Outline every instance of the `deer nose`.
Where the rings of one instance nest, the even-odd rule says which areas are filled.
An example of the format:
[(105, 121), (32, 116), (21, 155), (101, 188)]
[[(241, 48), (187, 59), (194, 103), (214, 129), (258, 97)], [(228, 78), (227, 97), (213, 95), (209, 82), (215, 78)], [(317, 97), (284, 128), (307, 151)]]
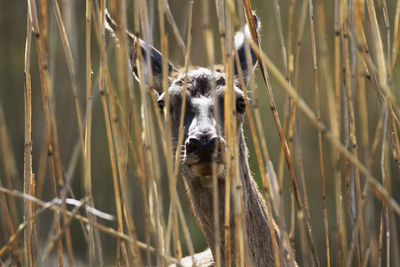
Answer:
[(186, 153), (189, 154), (193, 154), (197, 155), (200, 159), (201, 160), (211, 160), (212, 155), (216, 149), (220, 150), (219, 146), (220, 142), (220, 138), (215, 136), (210, 138), (206, 136), (201, 136), (198, 138), (189, 138), (186, 143)]

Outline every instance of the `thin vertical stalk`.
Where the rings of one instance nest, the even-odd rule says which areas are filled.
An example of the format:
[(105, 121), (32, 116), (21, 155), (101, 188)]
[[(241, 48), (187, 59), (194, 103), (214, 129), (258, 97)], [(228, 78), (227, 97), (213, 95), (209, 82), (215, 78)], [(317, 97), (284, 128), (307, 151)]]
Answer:
[[(121, 45), (117, 47), (117, 56), (116, 63), (118, 68), (119, 106), (121, 112), (117, 114), (116, 101), (116, 91), (111, 81), (109, 72), (107, 68), (106, 83), (108, 89), (107, 100), (109, 107), (111, 117), (111, 127), (114, 143), (118, 170), (122, 196), (124, 215), (129, 236), (133, 239), (137, 241), (135, 226), (133, 222), (131, 202), (128, 196), (127, 167), (127, 162), (129, 154), (129, 145), (126, 150), (123, 144), (129, 141), (130, 135), (130, 127), (126, 128), (124, 124), (120, 124), (120, 128), (117, 122), (122, 121), (130, 121), (125, 110), (135, 108), (127, 105), (132, 104), (131, 97), (133, 90), (133, 84), (129, 59), (130, 58), (128, 46), (128, 42), (126, 32), (127, 25), (125, 13), (126, 8), (126, 4), (124, 0), (111, 3), (111, 10), (117, 11), (117, 22), (120, 27), (119, 40)], [(135, 265), (140, 264), (140, 253), (138, 247), (134, 244), (128, 243), (129, 251), (132, 256)], [(127, 253), (123, 253), (125, 264), (129, 265), (130, 260), (127, 256)], [(149, 185), (153, 184), (151, 178), (154, 178), (151, 171)], [(157, 200), (156, 192), (154, 198)], [(123, 247), (127, 244), (120, 244)], [(126, 97), (127, 93), (130, 97)], [(129, 100), (125, 101), (125, 97)], [(153, 211), (149, 210), (150, 214)], [(150, 193), (153, 191), (149, 189)]]
[[(114, 147), (114, 143), (112, 138), (111, 125), (108, 106), (105, 95), (106, 93), (104, 88), (99, 88), (102, 100), (104, 114), (106, 125), (108, 143), (109, 153), (110, 155), (112, 172), (114, 188), (116, 206), (117, 214), (118, 227), (118, 231), (122, 233), (123, 231), (122, 209), (121, 204), (120, 187), (118, 181), (117, 165)], [(124, 241), (118, 240), (119, 245)]]
[[(215, 51), (214, 46), (215, 44), (211, 28), (209, 16), (210, 8), (209, 1), (203, 1), (202, 18), (203, 16), (202, 22), (204, 26), (203, 35), (205, 48), (207, 55), (208, 67), (213, 68), (215, 61)], [(220, 229), (219, 202), (218, 188), (217, 167), (215, 160), (213, 160), (212, 169), (212, 185), (213, 205), (214, 227), (216, 229)], [(220, 231), (215, 231), (215, 254), (214, 259), (215, 263), (215, 267), (221, 267), (221, 236)], [(217, 100), (216, 94), (214, 92), (213, 97), (213, 103), (215, 110), (220, 110), (219, 104)], [(219, 120), (219, 116), (216, 116), (217, 124), (220, 125), (221, 121)], [(213, 89), (215, 87), (215, 83), (210, 85)]]
[[(348, 142), (349, 150), (358, 159), (358, 146), (356, 132), (356, 126), (354, 108), (353, 88), (352, 79), (353, 74), (350, 64), (350, 57), (351, 49), (348, 38), (349, 33), (349, 29), (348, 25), (345, 25), (342, 37), (342, 44), (344, 52), (343, 55), (344, 89), (346, 96), (347, 104), (345, 108), (347, 112)], [(361, 189), (359, 169), (353, 165), (349, 165), (348, 189), (349, 197), (348, 201), (351, 201), (351, 206), (350, 213), (352, 217), (353, 231), (356, 224), (358, 223), (360, 232), (359, 234), (360, 240), (356, 244), (358, 248), (357, 251), (357, 265), (363, 262), (363, 258), (365, 239), (363, 216), (357, 216), (357, 214), (363, 212), (360, 210), (361, 206)], [(347, 19), (350, 14), (346, 11), (345, 15)], [(360, 218), (358, 222), (354, 221), (356, 217)], [(355, 198), (353, 197), (354, 191), (353, 184), (355, 187)], [(350, 164), (349, 160), (348, 164)]]
[[(390, 119), (389, 106), (385, 112), (388, 115), (385, 117), (385, 121), (384, 125), (387, 126), (383, 128), (382, 139), (383, 137), (382, 144), (381, 157), (380, 166), (382, 177), (382, 183), (386, 190), (390, 191), (390, 171), (388, 167), (388, 159), (387, 161), (388, 153), (387, 146), (389, 141), (388, 138), (389, 136), (387, 131), (391, 128), (389, 123)], [(382, 206), (383, 214), (383, 218), (385, 233), (386, 245), (385, 243), (386, 253), (386, 266), (389, 267), (391, 263), (390, 258), (391, 242), (390, 244), (391, 236), (391, 232), (388, 207), (386, 204)]]
[[(341, 40), (343, 19), (342, 10), (342, 1), (338, 0), (335, 0), (334, 29), (335, 34), (334, 41), (334, 99), (335, 101), (334, 108), (331, 107), (332, 113), (332, 118), (330, 121), (333, 137), (336, 141), (341, 139), (341, 64)], [(334, 168), (335, 190), (336, 213), (337, 239), (338, 261), (338, 266), (344, 266), (344, 262), (346, 257), (346, 229), (343, 217), (343, 205), (342, 184), (340, 166), (340, 152), (336, 147), (332, 146), (333, 155), (332, 160), (332, 164)]]
[[(326, 198), (325, 181), (325, 171), (323, 155), (322, 134), (320, 129), (318, 129), (318, 135), (319, 157), (320, 164), (321, 184), (322, 189), (323, 211), (324, 222), (325, 238), (326, 253), (327, 261), (327, 266), (330, 267), (330, 256), (329, 233), (328, 221), (327, 208)], [(315, 95), (316, 116), (318, 121), (321, 121), (319, 93), (318, 68), (317, 55), (316, 40), (315, 36), (314, 13), (312, 0), (308, 0), (309, 8), (309, 13), (311, 33), (312, 50), (313, 60), (314, 85)]]
[(285, 70), (287, 75), (288, 75), (288, 67), (287, 52), (283, 35), (282, 28), (281, 17), (279, 1), (278, 0), (274, 0), (274, 11), (276, 19), (278, 33), (281, 47), (282, 58), (284, 70)]
[[(144, 166), (147, 177), (144, 181), (143, 187), (144, 186), (151, 188), (151, 184), (154, 180), (154, 173), (152, 169), (153, 165), (153, 160), (151, 157), (150, 145), (151, 137), (151, 126), (148, 100), (146, 92), (147, 88), (144, 87), (143, 83), (140, 83), (142, 111), (142, 138), (141, 142), (143, 146), (143, 154), (145, 159)], [(144, 40), (151, 43), (152, 37), (148, 15), (147, 1), (140, 0), (139, 3), (140, 13), (139, 17), (140, 25), (137, 26), (137, 31), (141, 25), (141, 27), (143, 34)], [(138, 56), (136, 61), (137, 66), (139, 66), (138, 73), (139, 80), (143, 81), (145, 76), (152, 80), (152, 73), (143, 73), (143, 71), (141, 63), (143, 59), (150, 63), (150, 53), (147, 53), (146, 59), (142, 57), (141, 50), (139, 42), (136, 43), (136, 51), (138, 51)], [(175, 247), (178, 257), (176, 258), (181, 258), (182, 254), (181, 250), (181, 246), (179, 238), (178, 223), (175, 222), (173, 230), (173, 235)], [(150, 242), (149, 228), (148, 230), (146, 226), (146, 242)], [(146, 221), (147, 219), (149, 224), (151, 221), (150, 214), (146, 212)], [(150, 189), (148, 192), (148, 199), (150, 200), (152, 192)], [(148, 263), (150, 260), (150, 253), (146, 254)], [(174, 213), (174, 220), (177, 222), (177, 217)], [(146, 201), (144, 205), (149, 205)], [(150, 210), (149, 207), (146, 208)]]
[[(186, 49), (187, 50), (186, 46), (181, 35), (180, 35), (178, 27), (172, 15), (168, 2), (168, 0), (162, 0), (163, 4), (164, 5), (159, 6), (159, 12), (161, 13), (165, 13), (167, 20), (171, 26), (173, 30), (173, 33), (178, 45), (182, 51), (183, 57), (186, 53)], [(164, 12), (161, 11), (163, 10)]]
[(372, 34), (374, 38), (375, 42), (374, 43), (376, 51), (377, 71), (379, 84), (382, 88), (386, 88), (387, 84), (387, 71), (385, 62), (385, 58), (383, 49), (383, 45), (376, 16), (376, 14), (373, 1), (371, 0), (366, 0), (368, 13), (369, 15), (370, 22)]
[(74, 99), (75, 106), (77, 119), (78, 123), (78, 130), (82, 146), (83, 144), (83, 135), (81, 118), (81, 114), (78, 96), (78, 90), (79, 90), (76, 77), (75, 69), (75, 65), (70, 45), (68, 39), (66, 31), (57, 0), (53, 0), (53, 5), (55, 10), (57, 22), (58, 27), (63, 46), (66, 59), (69, 72), (72, 85), (71, 87)]
[(391, 66), (392, 72), (393, 72), (397, 62), (398, 52), (399, 54), (400, 36), (400, 2), (399, 0), (397, 1), (395, 17), (394, 22), (394, 33), (392, 49), (392, 57)]
[[(12, 238), (15, 234), (14, 227), (11, 218), (8, 206), (7, 205), (7, 201), (5, 197), (4, 192), (0, 191), (0, 202), (1, 210), (4, 215), (6, 227), (10, 238), (9, 238), (14, 255), (16, 264), (19, 265), (21, 264), (19, 255), (18, 254), (18, 245), (17, 240), (12, 240), (11, 242), (11, 236)], [(0, 180), (0, 187), (4, 187), (3, 186)], [(25, 235), (24, 238), (25, 240)]]
[(184, 216), (179, 198), (176, 191), (176, 182), (179, 174), (180, 160), (180, 156), (181, 152), (180, 148), (183, 142), (184, 132), (184, 123), (186, 108), (186, 102), (188, 81), (187, 74), (190, 60), (190, 56), (192, 45), (193, 9), (194, 1), (189, 1), (189, 13), (188, 22), (187, 43), (187, 47), (185, 55), (184, 70), (185, 75), (183, 89), (182, 103), (180, 115), (178, 143), (176, 150), (175, 157), (175, 162), (174, 166), (175, 172), (173, 178), (172, 191), (175, 195), (175, 204), (178, 209), (178, 214), (181, 220), (181, 223), (183, 227), (184, 236), (190, 253), (192, 255), (194, 254), (194, 250), (192, 242), (189, 233), (186, 221)]
[[(231, 123), (228, 123), (229, 117), (231, 117), (232, 103), (232, 91), (233, 89), (232, 78), (233, 80), (231, 67), (228, 61), (227, 43), (229, 43), (226, 36), (228, 33), (225, 22), (224, 6), (223, 1), (216, 0), (216, 5), (217, 13), (219, 24), (219, 31), (223, 58), (223, 62), (225, 70), (227, 85), (226, 83), (227, 92), (225, 93), (224, 110), (224, 120), (226, 132), (227, 139), (226, 156), (226, 169), (231, 171), (232, 155), (232, 127)], [(231, 265), (231, 237), (230, 218), (231, 180), (231, 173), (226, 175), (225, 182), (225, 200), (224, 227), (224, 248), (225, 266), (230, 267)]]
[[(92, 19), (91, 15), (92, 11), (92, 0), (86, 0), (85, 27), (85, 50), (86, 62), (85, 66), (86, 76), (86, 116), (84, 138), (84, 157), (83, 155), (84, 163), (84, 186), (86, 194), (88, 198), (88, 203), (93, 206), (94, 202), (93, 199), (91, 174), (92, 176), (91, 165), (91, 141), (92, 119), (92, 93), (93, 89), (92, 80), (91, 43), (91, 29)], [(89, 224), (88, 233), (89, 263), (94, 264), (96, 251), (94, 237), (94, 229), (91, 223), (95, 222), (96, 218), (88, 213)], [(101, 251), (101, 245), (97, 248)], [(100, 255), (100, 262), (102, 258)]]
[[(77, 93), (78, 88), (76, 79), (75, 70), (75, 66), (65, 29), (64, 24), (62, 20), (61, 13), (58, 4), (57, 0), (53, 0), (53, 5), (55, 9), (57, 21), (64, 49), (72, 83), (72, 90), (75, 102), (76, 113), (77, 117), (80, 140), (81, 145), (83, 145), (83, 139), (81, 120), (81, 115)], [(57, 135), (56, 125), (54, 120), (54, 116), (51, 116), (52, 121), (53, 133), (55, 152), (56, 161), (58, 173), (58, 182), (60, 187), (64, 186), (63, 185), (61, 170), (60, 158), (59, 154), (58, 141), (56, 137)], [(71, 238), (70, 229), (68, 225), (64, 225), (66, 236), (66, 241), (68, 256), (68, 261), (70, 266), (73, 266), (73, 255), (72, 242)], [(64, 224), (66, 220), (65, 212), (63, 212), (63, 218)], [(55, 111), (55, 106), (51, 109)], [(50, 102), (54, 104), (54, 100)], [(63, 199), (67, 196), (62, 196)], [(82, 154), (83, 152), (83, 146), (82, 147)]]
[[(380, 224), (379, 245), (379, 251), (380, 251), (379, 255), (381, 259), (383, 253), (383, 249), (384, 231), (386, 231), (385, 234), (386, 242), (387, 240), (386, 247), (387, 256), (386, 261), (388, 267), (390, 264), (390, 257), (389, 259), (390, 251), (390, 231), (388, 217), (388, 207), (384, 204), (382, 207), (382, 212)], [(387, 155), (387, 140), (388, 134), (387, 136), (388, 124), (388, 107), (386, 107), (384, 120), (382, 132), (382, 145), (381, 152), (380, 169), (382, 177), (382, 182), (384, 187), (386, 188), (388, 187), (388, 183), (387, 170), (385, 164), (386, 161), (385, 158)], [(379, 266), (382, 262), (382, 259), (379, 260)]]
[[(25, 114), (24, 112), (25, 121), (25, 127), (24, 150), (24, 194), (32, 195), (34, 183), (32, 169), (32, 121), (31, 84), (30, 64), (31, 48), (31, 35), (32, 23), (31, 18), (28, 13), (27, 20), (27, 36), (25, 46), (25, 70), (24, 68), (25, 76), (24, 98)], [(33, 205), (30, 201), (24, 200), (24, 219), (27, 226), (24, 232), (24, 256), (25, 266), (33, 266), (32, 242), (33, 234), (33, 222), (29, 221), (33, 213)]]
[[(295, 123), (296, 115), (296, 102), (293, 98), (291, 102), (291, 107), (289, 120), (288, 131), (288, 138), (289, 142), (288, 145), (291, 152), (296, 153), (295, 157), (295, 164), (298, 165), (298, 169), (304, 194), (304, 205), (305, 213), (309, 216), (310, 212), (309, 205), (307, 198), (306, 199), (307, 193), (305, 183), (303, 168), (301, 158), (301, 147), (299, 143), (296, 146), (299, 149), (295, 152), (292, 143), (299, 139), (294, 137), (301, 135), (295, 133), (299, 131), (299, 126)], [(294, 77), (293, 86), (297, 92), (299, 87), (300, 67), (300, 58), (301, 54), (302, 42), (304, 31), (307, 14), (307, 1), (303, 0), (301, 9), (301, 13), (299, 21), (299, 25), (296, 43), (295, 65), (293, 70), (293, 63), (292, 61), (289, 66), (290, 73), (294, 73)], [(290, 231), (289, 236), (294, 244), (295, 226), (295, 211), (293, 206), (294, 200), (294, 194), (290, 194)], [(293, 60), (293, 56), (290, 56), (291, 59)], [(290, 48), (293, 45), (289, 44)], [(293, 191), (292, 186), (290, 191)], [(304, 235), (300, 236), (303, 237)]]
[[(168, 222), (165, 239), (166, 253), (168, 256), (170, 253), (170, 243), (172, 227), (172, 224), (177, 223), (177, 220), (173, 221), (175, 217), (173, 214), (177, 202), (176, 198), (176, 194), (173, 193), (176, 185), (175, 184), (171, 177), (175, 177), (174, 172), (174, 163), (172, 158), (171, 160), (171, 155), (173, 155), (172, 139), (171, 137), (172, 133), (171, 122), (171, 113), (169, 108), (166, 108), (165, 113), (165, 132), (165, 141), (166, 145), (165, 154), (167, 169), (167, 173), (169, 178), (169, 191), (171, 200), (170, 204)], [(165, 32), (165, 23), (162, 14), (161, 1), (164, 0), (159, 0), (159, 12), (160, 24), (161, 46), (161, 51), (163, 55), (162, 62), (163, 81), (162, 82), (163, 87), (163, 91), (166, 91), (168, 87), (168, 40), (167, 36)], [(170, 94), (166, 92), (165, 97), (165, 106), (168, 107), (170, 106)], [(187, 54), (186, 46), (185, 47), (185, 58)], [(176, 149), (180, 151), (179, 145)], [(175, 242), (174, 245), (176, 247), (178, 246)]]
[[(235, 143), (232, 160), (233, 164), (232, 175), (233, 179), (232, 188), (233, 195), (236, 200), (234, 203), (235, 227), (235, 247), (236, 263), (244, 267), (246, 260), (248, 263), (248, 252), (246, 247), (245, 249), (245, 241), (247, 243), (246, 223), (244, 210), (243, 191), (243, 186), (240, 178), (239, 163), (239, 148), (237, 144), (237, 134), (238, 126), (235, 119), (237, 114), (236, 111), (236, 98), (232, 88), (232, 100), (233, 107), (232, 118), (232, 133), (235, 139)], [(228, 20), (228, 24), (231, 30), (231, 37), (229, 34), (226, 36), (233, 39), (228, 40), (232, 43), (228, 47), (228, 49), (232, 49), (230, 53), (231, 57), (230, 61), (231, 67), (235, 66), (232, 64), (237, 64), (237, 69), (240, 69), (238, 62), (239, 62), (239, 58), (235, 51), (233, 43), (234, 34), (234, 29), (239, 28), (238, 17), (236, 11), (235, 13), (236, 8), (232, 9), (229, 9), (229, 13), (231, 20)], [(229, 6), (235, 7), (234, 0), (228, 1)], [(250, 52), (248, 49), (246, 59), (250, 58)], [(242, 82), (242, 88), (245, 88), (243, 80)], [(247, 64), (250, 66), (251, 64), (247, 59)], [(239, 14), (243, 17), (243, 11)], [(239, 76), (243, 77), (239, 72)], [(233, 73), (231, 74), (234, 80)]]
[[(99, 82), (99, 90), (103, 107), (103, 111), (105, 122), (108, 145), (113, 182), (115, 202), (117, 214), (118, 231), (122, 233), (124, 232), (123, 225), (123, 219), (121, 198), (120, 187), (118, 180), (117, 165), (114, 142), (112, 136), (110, 116), (108, 104), (106, 98), (106, 74), (107, 66), (106, 62), (105, 45), (104, 18), (104, 12), (105, 8), (104, 1), (101, 1), (101, 4), (99, 12), (98, 22), (100, 22), (98, 25), (99, 42), (100, 54), (100, 68), (99, 73), (100, 77)], [(118, 251), (121, 246), (121, 242), (125, 242), (121, 239), (117, 239), (117, 257), (116, 264), (119, 265), (119, 255)]]
[[(54, 128), (52, 125), (54, 123), (53, 114), (50, 109), (48, 98), (48, 93), (52, 94), (51, 83), (48, 70), (48, 62), (47, 58), (48, 54), (47, 44), (48, 38), (48, 10), (46, 1), (40, 1), (40, 13), (41, 27), (39, 30), (39, 25), (35, 1), (29, 0), (28, 4), (32, 26), (36, 42), (40, 75), (42, 95), (44, 115), (45, 117), (45, 132), (48, 155), (50, 170), (50, 174), (53, 194), (57, 196), (57, 183), (55, 171), (55, 161), (57, 161), (54, 155), (53, 145), (52, 142), (58, 137), (54, 137)], [(62, 240), (59, 239), (57, 247), (59, 266), (63, 266), (62, 244)], [(56, 231), (58, 235), (61, 231), (60, 221), (57, 213), (55, 216)], [(63, 182), (59, 179), (61, 183)]]
[[(4, 174), (5, 180), (5, 184), (8, 189), (19, 188), (19, 186), (16, 181), (17, 171), (15, 159), (13, 151), (11, 147), (11, 140), (9, 136), (2, 104), (0, 103), (0, 154), (3, 161)], [(18, 212), (14, 198), (6, 198), (10, 206), (10, 210), (9, 210), (11, 222), (14, 228), (17, 224)], [(30, 64), (30, 55), (28, 61), (26, 64)], [(30, 77), (29, 81), (28, 85), (30, 85)], [(31, 30), (29, 33), (31, 34)]]

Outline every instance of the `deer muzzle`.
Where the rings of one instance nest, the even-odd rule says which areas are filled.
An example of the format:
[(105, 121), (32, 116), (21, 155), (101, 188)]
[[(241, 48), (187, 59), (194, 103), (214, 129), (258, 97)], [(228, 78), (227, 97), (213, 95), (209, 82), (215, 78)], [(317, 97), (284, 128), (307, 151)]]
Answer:
[(222, 138), (217, 136), (209, 137), (203, 135), (196, 137), (189, 137), (185, 143), (185, 153), (186, 155), (185, 164), (189, 165), (194, 174), (199, 177), (204, 177), (213, 175), (213, 164), (214, 162), (216, 167), (215, 171), (217, 176), (224, 167), (225, 144)]

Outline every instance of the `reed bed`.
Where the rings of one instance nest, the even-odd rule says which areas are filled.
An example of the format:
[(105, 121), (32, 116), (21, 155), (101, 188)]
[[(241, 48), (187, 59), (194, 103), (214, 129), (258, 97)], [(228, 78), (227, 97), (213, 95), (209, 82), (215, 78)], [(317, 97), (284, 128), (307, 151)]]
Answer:
[[(226, 158), (227, 174), (225, 202), (232, 198), (239, 200), (234, 211), (237, 264), (249, 266), (239, 173), (239, 162), (236, 133), (237, 127), (234, 115), (233, 87), (234, 65), (239, 59), (233, 48), (233, 33), (249, 23), (252, 39), (245, 44), (257, 54), (258, 64), (245, 93), (248, 98), (244, 128), (252, 171), (266, 202), (270, 217), (279, 225), (283, 246), (296, 260), (299, 266), (400, 266), (399, 244), (400, 208), (400, 108), (399, 93), (400, 1), (380, 0), (329, 1), (315, 0), (234, 1), (103, 0), (65, 1), (28, 0), (1, 3), (0, 84), (0, 266), (167, 266), (207, 248), (204, 237), (192, 214), (180, 175), (180, 150), (173, 147), (171, 138), (171, 114), (167, 111), (164, 118), (159, 112), (155, 94), (132, 76), (125, 31), (130, 31), (163, 53), (163, 89), (167, 88), (167, 59), (181, 66), (184, 74), (192, 64), (212, 68), (216, 64), (224, 64), (227, 79), (225, 100)], [(220, 221), (217, 212), (220, 203), (214, 197), (215, 226), (225, 225), (225, 235), (214, 237), (230, 245), (229, 208), (225, 209), (225, 221)], [(107, 9), (120, 27), (115, 40), (106, 30), (104, 21)], [(251, 10), (255, 10), (262, 25), (261, 36), (257, 34)], [(183, 144), (184, 119), (181, 115), (178, 143)], [(217, 176), (213, 174), (213, 195), (217, 196)], [(226, 265), (230, 266), (230, 247), (226, 245)], [(274, 246), (274, 256), (279, 267), (279, 249)], [(221, 256), (217, 247), (216, 266), (221, 266)], [(142, 69), (138, 67), (138, 79), (143, 79)], [(164, 105), (169, 106), (168, 93)], [(185, 112), (184, 100), (181, 114)]]

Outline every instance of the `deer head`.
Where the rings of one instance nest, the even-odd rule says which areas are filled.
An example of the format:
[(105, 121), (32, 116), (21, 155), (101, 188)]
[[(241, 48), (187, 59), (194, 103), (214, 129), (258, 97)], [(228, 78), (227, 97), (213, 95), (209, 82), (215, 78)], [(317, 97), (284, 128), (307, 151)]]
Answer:
[[(159, 96), (157, 101), (161, 111), (168, 109), (171, 115), (172, 133), (175, 149), (178, 145), (177, 142), (183, 97), (185, 77), (187, 80), (186, 93), (186, 107), (184, 117), (184, 140), (182, 150), (181, 172), (189, 181), (199, 181), (203, 186), (210, 185), (212, 171), (211, 164), (213, 160), (217, 165), (217, 178), (223, 178), (225, 174), (224, 155), (224, 138), (225, 134), (224, 127), (224, 97), (226, 86), (226, 79), (223, 67), (218, 65), (211, 69), (200, 67), (190, 67), (186, 73), (184, 69), (179, 68), (168, 62), (168, 87), (163, 93), (162, 82), (162, 55), (158, 50), (131, 34), (127, 32), (128, 51), (133, 72), (138, 78), (138, 68), (136, 59), (138, 55), (137, 47), (140, 47), (142, 58), (141, 62), (142, 78), (141, 82), (148, 88), (156, 91)], [(250, 71), (256, 63), (256, 56), (251, 49), (249, 54), (245, 48), (245, 38), (251, 38), (247, 24), (243, 29), (235, 34), (235, 47), (239, 60), (239, 64), (235, 64), (234, 92), (236, 97), (236, 113), (238, 136), (241, 134), (246, 102), (240, 81), (239, 73), (243, 74), (243, 80), (246, 86), (250, 76)], [(113, 32), (117, 31), (118, 27), (108, 14), (106, 14), (107, 28)], [(165, 96), (169, 94), (169, 106), (165, 107)], [(255, 21), (258, 29), (258, 18), (254, 15)], [(252, 56), (248, 61), (246, 54)]]

